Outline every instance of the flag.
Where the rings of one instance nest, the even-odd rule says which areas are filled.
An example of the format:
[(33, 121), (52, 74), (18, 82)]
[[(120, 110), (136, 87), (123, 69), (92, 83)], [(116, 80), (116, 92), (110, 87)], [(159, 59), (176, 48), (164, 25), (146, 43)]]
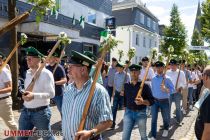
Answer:
[(72, 23), (74, 26), (76, 23), (75, 14), (73, 14)]
[(107, 30), (103, 30), (105, 31), (101, 31), (100, 34), (100, 42), (104, 42), (107, 38), (108, 34)]
[(55, 15), (55, 19), (59, 18), (58, 17), (58, 12), (56, 7), (54, 6), (51, 10), (51, 15)]
[(80, 16), (80, 21), (79, 22), (80, 26), (84, 29), (85, 22), (85, 18), (82, 16)]

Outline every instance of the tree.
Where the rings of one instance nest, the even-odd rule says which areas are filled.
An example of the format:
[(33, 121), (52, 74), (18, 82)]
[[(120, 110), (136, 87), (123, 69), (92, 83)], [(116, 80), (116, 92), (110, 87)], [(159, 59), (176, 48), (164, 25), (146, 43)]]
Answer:
[[(207, 55), (206, 55), (205, 51), (197, 50), (192, 50), (189, 52), (193, 54), (195, 58), (197, 58), (196, 64), (197, 63), (201, 65), (206, 65), (208, 61)], [(197, 29), (195, 29), (193, 33), (192, 38), (191, 45), (194, 46), (203, 46), (204, 44), (204, 43), (203, 39), (201, 35)]]
[(171, 16), (170, 20), (170, 24), (169, 26), (165, 28), (164, 32), (164, 36), (163, 41), (161, 44), (161, 51), (165, 54), (167, 54), (167, 50), (171, 44), (174, 48), (174, 54), (179, 55), (180, 55), (183, 49), (186, 48), (186, 33), (185, 28), (182, 22), (181, 21), (180, 16), (179, 14), (177, 5), (173, 4), (172, 9), (170, 15)]
[(202, 16), (200, 17), (201, 25), (202, 29), (201, 32), (205, 40), (209, 43), (210, 43), (210, 5), (209, 7), (210, 3), (210, 0), (207, 0), (203, 2), (202, 5)]

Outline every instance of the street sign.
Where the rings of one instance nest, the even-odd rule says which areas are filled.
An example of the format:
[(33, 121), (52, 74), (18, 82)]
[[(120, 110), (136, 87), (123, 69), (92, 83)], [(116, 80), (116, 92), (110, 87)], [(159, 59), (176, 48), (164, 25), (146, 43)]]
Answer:
[(189, 50), (210, 50), (210, 47), (206, 46), (189, 46)]

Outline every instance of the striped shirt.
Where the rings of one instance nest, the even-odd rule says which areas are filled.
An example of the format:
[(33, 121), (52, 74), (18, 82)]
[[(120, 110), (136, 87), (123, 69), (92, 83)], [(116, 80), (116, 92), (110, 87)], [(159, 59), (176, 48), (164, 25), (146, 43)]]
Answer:
[[(62, 128), (63, 136), (65, 140), (74, 140), (76, 132), (78, 131), (78, 129), (82, 116), (85, 105), (89, 94), (92, 83), (92, 79), (90, 79), (82, 86), (84, 87), (80, 90), (77, 89), (74, 83), (71, 84), (67, 86), (65, 92), (64, 92), (62, 108)], [(84, 129), (86, 130), (90, 130), (100, 123), (108, 120), (112, 120), (112, 118), (111, 105), (109, 100), (109, 96), (105, 88), (101, 85), (97, 83), (96, 87), (87, 116)]]

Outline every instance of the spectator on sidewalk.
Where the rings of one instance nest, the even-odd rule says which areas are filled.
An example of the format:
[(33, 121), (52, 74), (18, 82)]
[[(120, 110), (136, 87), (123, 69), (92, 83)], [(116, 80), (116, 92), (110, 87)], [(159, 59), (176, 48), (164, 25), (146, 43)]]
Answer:
[(203, 92), (202, 96), (201, 97), (198, 101), (195, 106), (199, 109), (199, 111), (198, 115), (196, 119), (195, 128), (195, 133), (198, 140), (209, 140), (210, 138), (210, 67), (209, 65), (204, 69), (203, 76), (203, 83), (206, 88)]

